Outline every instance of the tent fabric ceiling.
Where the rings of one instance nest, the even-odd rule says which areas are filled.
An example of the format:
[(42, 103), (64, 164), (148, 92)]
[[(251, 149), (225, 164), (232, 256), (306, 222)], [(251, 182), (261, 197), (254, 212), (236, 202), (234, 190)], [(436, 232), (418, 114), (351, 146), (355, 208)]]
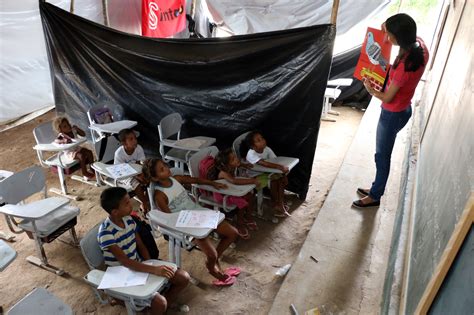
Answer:
[[(206, 2), (212, 21), (217, 24), (223, 26), (232, 31), (233, 35), (238, 35), (289, 29), (314, 25), (329, 23), (333, 4), (333, 0), (236, 0), (201, 0)], [(389, 3), (389, 0), (345, 0), (340, 2), (337, 24), (337, 34), (343, 34), (362, 20), (370, 15), (375, 11), (379, 10)]]

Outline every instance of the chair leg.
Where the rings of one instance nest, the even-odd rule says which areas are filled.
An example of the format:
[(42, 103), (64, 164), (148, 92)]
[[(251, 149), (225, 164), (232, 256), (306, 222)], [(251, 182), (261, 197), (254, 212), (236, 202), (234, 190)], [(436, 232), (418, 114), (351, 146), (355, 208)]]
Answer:
[(53, 193), (58, 194), (64, 197), (75, 200), (78, 200), (79, 198), (80, 197), (68, 194), (66, 182), (63, 168), (62, 168), (58, 166), (57, 169), (58, 174), (61, 188), (61, 190), (59, 190), (55, 188), (51, 188), (50, 191)]
[(73, 245), (75, 246), (79, 246), (79, 241), (77, 237), (76, 230), (75, 232), (75, 227), (72, 227), (69, 231), (73, 240)]
[(175, 251), (174, 249), (175, 245), (175, 241), (174, 237), (170, 236), (169, 237), (168, 244), (169, 248), (168, 250), (169, 256), (168, 258), (170, 262), (175, 263), (176, 263), (175, 256)]
[[(39, 267), (48, 271), (56, 274), (57, 275), (62, 275), (65, 273), (64, 270), (58, 268), (50, 265), (49, 264), (44, 250), (42, 241), (39, 239), (36, 233), (33, 233), (34, 238), (36, 247), (38, 253), (40, 258), (33, 256), (29, 256), (26, 258), (28, 262)], [(33, 224), (36, 230), (36, 228), (34, 222), (33, 223)]]
[(175, 240), (174, 245), (175, 256), (176, 264), (179, 267), (181, 267), (181, 241)]

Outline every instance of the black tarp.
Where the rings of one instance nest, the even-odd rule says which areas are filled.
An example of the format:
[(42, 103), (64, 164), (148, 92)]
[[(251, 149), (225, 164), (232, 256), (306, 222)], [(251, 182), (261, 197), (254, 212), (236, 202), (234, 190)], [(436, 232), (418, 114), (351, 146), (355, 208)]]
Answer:
[(307, 192), (319, 128), (323, 97), (330, 68), (335, 31), (335, 27), (331, 25), (322, 25), (297, 29), (232, 37), (225, 39), (151, 39), (119, 32), (71, 14), (48, 3), (39, 3), (52, 75), (55, 102), (58, 113), (65, 113), (76, 123), (87, 128), (86, 110), (99, 104), (114, 104), (123, 107), (126, 118), (139, 121), (138, 129), (141, 133), (139, 141), (145, 148), (148, 154), (156, 154), (158, 150), (157, 124), (165, 115), (178, 111), (185, 119), (184, 134), (216, 137), (219, 148), (230, 147), (234, 138), (246, 131), (253, 129), (261, 130), (269, 145), (278, 155), (299, 157), (300, 164), (291, 172), (289, 189), (304, 198)]

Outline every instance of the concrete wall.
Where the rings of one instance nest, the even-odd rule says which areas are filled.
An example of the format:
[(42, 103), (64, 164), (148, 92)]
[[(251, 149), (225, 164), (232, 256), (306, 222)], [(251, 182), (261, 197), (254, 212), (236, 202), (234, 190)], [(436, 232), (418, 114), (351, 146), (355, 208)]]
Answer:
[(421, 102), (422, 122), (422, 135), (417, 165), (411, 238), (407, 274), (405, 281), (404, 304), (402, 300), (402, 313), (413, 314), (439, 261), (442, 254), (474, 186), (474, 77), (473, 73), (474, 37), (474, 0), (450, 1), (451, 5), (443, 31), (437, 55), (426, 83)]

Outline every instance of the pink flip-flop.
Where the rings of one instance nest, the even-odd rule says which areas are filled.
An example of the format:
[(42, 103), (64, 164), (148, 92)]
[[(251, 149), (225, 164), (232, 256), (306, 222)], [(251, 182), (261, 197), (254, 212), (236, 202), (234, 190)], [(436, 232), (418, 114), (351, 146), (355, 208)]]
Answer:
[(232, 285), (236, 282), (236, 278), (234, 276), (230, 276), (223, 280), (219, 280), (217, 279), (212, 282), (213, 285), (219, 287), (231, 286)]
[(224, 273), (230, 277), (237, 277), (241, 272), (242, 271), (241, 268), (237, 267), (230, 267), (226, 269), (225, 269)]

